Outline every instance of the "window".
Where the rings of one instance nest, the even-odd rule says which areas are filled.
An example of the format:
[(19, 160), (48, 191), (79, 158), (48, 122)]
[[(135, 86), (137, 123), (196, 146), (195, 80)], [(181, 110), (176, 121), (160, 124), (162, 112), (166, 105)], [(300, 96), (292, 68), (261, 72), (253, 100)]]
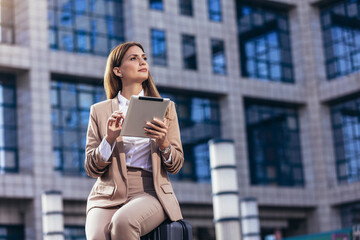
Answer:
[(325, 57), (325, 61), (327, 76), (328, 80), (329, 80), (355, 72), (360, 71), (360, 27), (359, 23), (360, 13), (359, 11), (360, 7), (360, 1), (356, 0), (347, 0), (322, 8), (321, 11), (321, 19)]
[(213, 73), (216, 74), (225, 75), (226, 73), (226, 59), (225, 55), (224, 42), (221, 40), (211, 40), (212, 56)]
[(251, 184), (256, 185), (294, 186), (303, 186), (304, 182), (301, 155), (300, 147), (299, 126), (297, 109), (291, 107), (287, 107), (275, 105), (271, 105), (256, 101), (245, 100), (246, 125), (247, 131), (248, 147)]
[(286, 13), (278, 11), (272, 11), (267, 8), (264, 9), (244, 4), (239, 0), (237, 2), (237, 10), (238, 26), (241, 62), (241, 70), (243, 76), (258, 79), (281, 82), (288, 82), (293, 83), (294, 81), (289, 28), (288, 18)]
[(193, 16), (193, 11), (192, 0), (179, 0), (179, 6), (181, 15), (192, 16)]
[(357, 203), (348, 204), (340, 207), (341, 217), (342, 227), (345, 228), (349, 228), (354, 226), (360, 223), (360, 202), (355, 202)]
[(10, 44), (14, 43), (14, 21), (13, 0), (0, 0), (0, 43), (6, 43)]
[(7, 77), (0, 75), (0, 173), (11, 172), (18, 172), (18, 157), (17, 134), (17, 125), (16, 102), (16, 96), (15, 85), (13, 81)]
[(54, 80), (51, 84), (51, 100), (52, 114), (51, 118), (53, 130), (53, 149), (55, 156), (55, 170), (62, 172), (62, 174), (76, 176), (81, 175), (85, 176), (86, 175), (84, 167), (86, 136), (88, 124), (90, 106), (95, 103), (105, 99), (105, 94), (102, 86), (99, 86), (91, 84), (77, 83)]
[(185, 69), (196, 70), (197, 68), (196, 49), (195, 37), (194, 36), (186, 35), (182, 35), (182, 42), (183, 62), (183, 66)]
[(64, 229), (64, 236), (65, 240), (86, 240), (85, 230), (85, 226), (65, 226)]
[(337, 176), (339, 182), (346, 183), (356, 182), (360, 181), (360, 110), (360, 96), (349, 100), (336, 103), (331, 106), (331, 115), (335, 152)]
[(151, 9), (160, 10), (162, 11), (163, 9), (163, 1), (161, 0), (149, 0), (149, 4)]
[(159, 65), (166, 66), (167, 62), (166, 43), (165, 32), (161, 30), (152, 29), (151, 31), (152, 47), (152, 59), (154, 64)]
[(23, 240), (25, 239), (24, 232), (24, 226), (22, 225), (0, 225), (0, 239), (3, 240)]
[(122, 0), (48, 0), (48, 13), (49, 35), (49, 42), (50, 48), (60, 50), (71, 52), (87, 53), (99, 55), (107, 55), (111, 49), (125, 40), (124, 31), (123, 5)]
[(209, 18), (211, 21), (220, 22), (222, 21), (221, 5), (221, 1), (219, 0), (208, 0), (208, 4)]
[(175, 102), (180, 127), (182, 144), (184, 152), (184, 156), (186, 160), (181, 170), (174, 178), (181, 180), (188, 180), (200, 182), (210, 182), (210, 169), (209, 156), (208, 141), (211, 139), (220, 137), (220, 111), (218, 99), (213, 97), (208, 97), (198, 96), (194, 94), (181, 94), (173, 92), (161, 92), (161, 96), (169, 98)]

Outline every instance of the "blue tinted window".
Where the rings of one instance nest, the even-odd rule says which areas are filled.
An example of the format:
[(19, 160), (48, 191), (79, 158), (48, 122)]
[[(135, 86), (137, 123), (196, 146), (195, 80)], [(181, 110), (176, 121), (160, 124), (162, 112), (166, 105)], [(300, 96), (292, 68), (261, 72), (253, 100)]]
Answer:
[(227, 74), (226, 73), (226, 62), (225, 51), (224, 42), (221, 40), (211, 40), (212, 56), (213, 73), (223, 75)]
[(209, 15), (209, 19), (216, 22), (221, 22), (222, 20), (221, 4), (221, 0), (208, 0), (208, 7)]
[(248, 143), (248, 149), (250, 170), (251, 184), (256, 185), (298, 186), (303, 186), (304, 182), (302, 162), (301, 158), (299, 128), (297, 109), (292, 107), (281, 107), (267, 103), (258, 102), (246, 100), (245, 103), (246, 123)]
[(73, 226), (65, 225), (64, 230), (64, 236), (65, 240), (86, 240), (85, 230), (85, 226)]
[(95, 103), (105, 99), (105, 94), (102, 86), (92, 84), (88, 84), (69, 82), (54, 80), (51, 84), (51, 105), (52, 111), (51, 118), (53, 133), (53, 149), (55, 156), (55, 170), (60, 171), (65, 175), (85, 175), (84, 164), (84, 153), (85, 149), (87, 126), (88, 128), (89, 112), (90, 106)]
[(331, 105), (331, 112), (334, 144), (336, 157), (337, 180), (342, 183), (360, 182), (360, 122), (359, 118), (360, 114), (360, 97), (356, 98)]
[(191, 16), (193, 16), (193, 9), (192, 0), (179, 0), (179, 4), (180, 12), (182, 15)]
[(196, 70), (197, 68), (197, 63), (196, 48), (195, 37), (190, 35), (182, 35), (182, 43), (183, 61), (183, 65), (185, 69), (189, 69)]
[(6, 76), (0, 75), (0, 173), (9, 172), (18, 172), (18, 157), (17, 134), (17, 127), (16, 100), (15, 85), (12, 79), (10, 79)]
[(325, 7), (321, 11), (321, 20), (322, 26), (326, 68), (327, 76), (329, 80), (355, 72), (360, 71), (360, 28), (358, 22), (358, 18), (360, 18), (360, 2), (357, 0), (348, 0)]
[(269, 9), (261, 8), (251, 5), (245, 4), (238, 0), (237, 2), (238, 34), (240, 46), (241, 65), (242, 75), (250, 78), (282, 82), (294, 82), (293, 66), (292, 61), (288, 17), (286, 13)]
[(149, 0), (149, 4), (151, 9), (159, 10), (163, 10), (163, 1), (161, 0)]
[(152, 53), (152, 59), (154, 64), (159, 65), (166, 66), (167, 62), (166, 42), (165, 33), (164, 31), (160, 30), (152, 29), (151, 32)]
[(113, 47), (120, 43), (124, 42), (124, 29), (123, 6), (122, 0), (59, 0), (53, 5), (52, 0), (48, 0), (49, 40), (49, 44), (50, 48), (72, 52), (77, 52), (94, 54), (99, 55), (107, 55)]
[(15, 225), (0, 225), (0, 238), (4, 240), (20, 240), (25, 239), (24, 229), (25, 229), (23, 225), (18, 225), (13, 224)]
[(175, 102), (180, 127), (181, 137), (184, 153), (184, 157), (186, 160), (182, 169), (174, 178), (181, 180), (190, 180), (200, 182), (210, 182), (210, 169), (209, 156), (208, 141), (214, 138), (218, 138), (221, 136), (220, 129), (220, 111), (218, 98), (197, 96), (196, 94), (185, 94), (161, 91), (161, 95), (164, 97), (168, 97)]
[(354, 202), (356, 203), (347, 204), (340, 207), (341, 216), (341, 220), (342, 228), (350, 228), (359, 224), (360, 220), (360, 202)]

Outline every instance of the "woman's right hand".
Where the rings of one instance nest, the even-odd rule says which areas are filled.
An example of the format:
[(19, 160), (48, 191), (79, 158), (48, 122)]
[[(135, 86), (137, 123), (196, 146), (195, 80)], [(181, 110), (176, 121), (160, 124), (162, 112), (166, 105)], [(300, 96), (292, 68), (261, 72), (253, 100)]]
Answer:
[(107, 142), (111, 145), (113, 144), (117, 137), (119, 137), (122, 127), (124, 119), (125, 118), (122, 112), (120, 111), (116, 111), (108, 118), (107, 123), (107, 134), (106, 138)]

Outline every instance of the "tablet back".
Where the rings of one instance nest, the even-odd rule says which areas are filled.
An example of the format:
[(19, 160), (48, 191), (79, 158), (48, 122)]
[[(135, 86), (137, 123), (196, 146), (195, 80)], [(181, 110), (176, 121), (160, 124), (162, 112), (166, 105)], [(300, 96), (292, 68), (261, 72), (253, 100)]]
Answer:
[(152, 121), (154, 117), (161, 119), (163, 119), (166, 113), (166, 111), (170, 101), (170, 99), (166, 98), (145, 97), (137, 96), (131, 96), (129, 105), (123, 125), (120, 136), (142, 137), (146, 138), (145, 134), (145, 130), (143, 129), (146, 125), (146, 121)]

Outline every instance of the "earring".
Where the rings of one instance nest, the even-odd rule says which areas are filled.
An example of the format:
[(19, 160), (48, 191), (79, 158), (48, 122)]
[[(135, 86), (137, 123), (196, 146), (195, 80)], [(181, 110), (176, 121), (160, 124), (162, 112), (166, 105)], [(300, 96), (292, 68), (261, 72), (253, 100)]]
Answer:
[(122, 74), (120, 73), (119, 77), (122, 78)]

